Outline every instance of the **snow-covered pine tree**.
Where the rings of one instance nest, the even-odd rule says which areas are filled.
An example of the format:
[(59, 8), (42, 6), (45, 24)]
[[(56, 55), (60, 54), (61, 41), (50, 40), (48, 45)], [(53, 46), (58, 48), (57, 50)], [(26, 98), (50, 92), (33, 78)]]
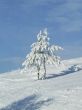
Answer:
[(43, 32), (41, 31), (38, 33), (37, 38), (37, 42), (36, 42), (31, 45), (31, 49), (32, 48), (30, 53), (26, 56), (26, 60), (24, 61), (22, 65), (27, 69), (29, 67), (33, 67), (34, 65), (37, 69), (37, 76), (39, 80), (40, 76), (40, 71), (42, 65), (44, 69), (44, 71), (43, 79), (47, 78), (46, 77), (46, 64), (55, 64), (55, 63), (59, 64), (60, 62), (60, 57), (59, 57), (54, 53), (59, 50), (63, 50), (60, 46), (52, 45), (49, 44), (49, 42), (50, 38), (48, 36), (47, 29), (44, 29)]

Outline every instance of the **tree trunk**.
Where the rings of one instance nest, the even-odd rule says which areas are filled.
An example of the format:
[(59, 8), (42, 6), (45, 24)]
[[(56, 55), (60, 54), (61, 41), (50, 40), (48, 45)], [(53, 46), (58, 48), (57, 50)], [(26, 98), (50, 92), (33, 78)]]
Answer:
[(37, 71), (38, 71), (37, 75), (38, 77), (38, 81), (40, 78), (40, 68), (41, 67), (37, 66)]
[(39, 79), (39, 71), (38, 73), (38, 81)]
[(43, 63), (44, 69), (44, 80), (46, 77), (46, 67), (45, 60), (45, 56), (44, 59), (44, 65)]

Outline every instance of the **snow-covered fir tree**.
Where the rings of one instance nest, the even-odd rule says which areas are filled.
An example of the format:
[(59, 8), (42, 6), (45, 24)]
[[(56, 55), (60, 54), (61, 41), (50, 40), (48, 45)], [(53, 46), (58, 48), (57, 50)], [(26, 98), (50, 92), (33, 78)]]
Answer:
[(40, 71), (42, 66), (44, 69), (44, 73), (42, 79), (45, 79), (46, 77), (46, 64), (60, 64), (60, 57), (59, 57), (54, 53), (59, 50), (63, 50), (60, 46), (52, 45), (51, 46), (49, 42), (50, 38), (48, 36), (47, 29), (43, 29), (45, 30), (39, 32), (37, 36), (37, 42), (36, 42), (31, 45), (31, 49), (32, 48), (30, 53), (26, 56), (26, 60), (24, 61), (22, 65), (23, 65), (26, 70), (28, 67), (34, 67), (35, 66), (37, 70), (37, 76), (39, 80), (40, 78)]

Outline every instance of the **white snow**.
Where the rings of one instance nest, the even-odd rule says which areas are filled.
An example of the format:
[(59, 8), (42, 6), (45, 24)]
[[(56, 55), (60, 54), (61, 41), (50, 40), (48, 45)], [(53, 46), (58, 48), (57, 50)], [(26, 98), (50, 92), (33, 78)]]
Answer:
[[(82, 110), (82, 67), (82, 58), (78, 58), (76, 59), (72, 59), (63, 61), (64, 65), (62, 64), (59, 69), (59, 67), (56, 67), (52, 65), (47, 65), (47, 78), (44, 80), (37, 80), (37, 78), (35, 70), (29, 70), (25, 73), (22, 73), (21, 70), (11, 71), (13, 72), (2, 74), (0, 74), (0, 110)], [(81, 68), (79, 69), (75, 69), (75, 71), (74, 72), (74, 68)]]
[[(41, 78), (45, 79), (46, 75), (46, 64), (53, 64), (57, 65), (61, 63), (60, 58), (60, 57), (56, 55), (56, 52), (59, 50), (63, 50), (63, 48), (59, 46), (55, 45), (50, 45), (49, 39), (50, 39), (48, 36), (48, 34), (47, 29), (43, 29), (45, 30), (39, 32), (37, 36), (37, 41), (31, 45), (31, 52), (28, 54), (27, 55), (25, 60), (22, 65), (24, 67), (24, 71), (26, 71), (28, 67), (36, 67), (36, 69), (38, 72), (37, 76), (39, 80)], [(42, 77), (40, 77), (40, 74), (39, 76), (42, 66), (44, 69), (44, 73)]]

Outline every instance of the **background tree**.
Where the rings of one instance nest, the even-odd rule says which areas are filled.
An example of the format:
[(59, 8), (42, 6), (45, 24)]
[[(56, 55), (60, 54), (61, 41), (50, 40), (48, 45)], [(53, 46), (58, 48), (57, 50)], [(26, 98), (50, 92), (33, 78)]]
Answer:
[(22, 65), (27, 69), (29, 67), (33, 67), (34, 65), (37, 69), (37, 74), (38, 80), (40, 78), (40, 74), (41, 66), (43, 66), (44, 70), (43, 79), (47, 78), (46, 77), (46, 64), (56, 64), (54, 63), (60, 64), (60, 57), (59, 57), (54, 53), (59, 50), (63, 50), (60, 46), (52, 45), (49, 44), (49, 42), (50, 38), (48, 36), (47, 29), (44, 29), (43, 32), (41, 31), (38, 33), (37, 38), (37, 42), (36, 42), (31, 45), (31, 49), (32, 48), (30, 53), (26, 56), (26, 59)]

